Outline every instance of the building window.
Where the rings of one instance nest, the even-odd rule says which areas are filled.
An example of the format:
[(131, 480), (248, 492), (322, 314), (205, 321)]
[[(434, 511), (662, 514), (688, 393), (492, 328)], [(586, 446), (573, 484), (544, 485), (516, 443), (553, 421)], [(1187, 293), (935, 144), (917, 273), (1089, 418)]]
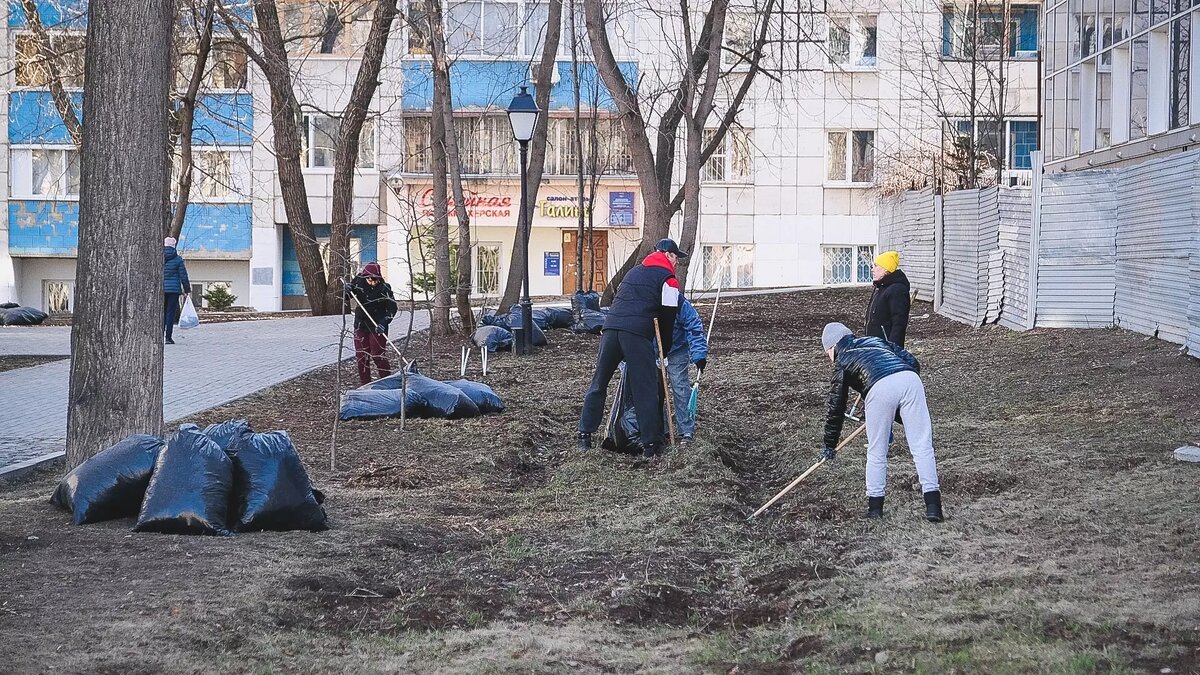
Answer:
[[(306, 168), (333, 168), (335, 163), (336, 143), (340, 122), (339, 118), (322, 115), (311, 114), (304, 116), (302, 163)], [(375, 167), (375, 148), (374, 119), (369, 117), (365, 121), (360, 132), (357, 168), (368, 169)]]
[(45, 311), (52, 314), (57, 313), (69, 313), (73, 311), (73, 299), (75, 287), (74, 281), (68, 280), (46, 280), (43, 284), (43, 290), (45, 306)]
[[(85, 35), (73, 33), (52, 33), (50, 35), (50, 57), (57, 63), (63, 86), (67, 88), (82, 88), (84, 84)], [(17, 87), (48, 87), (50, 77), (46, 57), (40, 51), (36, 40), (32, 34), (20, 34), (15, 39), (15, 78)]]
[(497, 243), (480, 243), (476, 249), (476, 270), (475, 274), (476, 294), (488, 296), (498, 295), (500, 291), (501, 245)]
[(232, 182), (230, 153), (223, 151), (203, 151), (196, 154), (195, 167), (198, 172), (197, 181), (199, 195), (206, 198), (228, 198), (232, 192)]
[(731, 9), (727, 14), (725, 28), (725, 38), (722, 47), (722, 63), (727, 66), (736, 66), (749, 63), (750, 54), (755, 42), (755, 15), (745, 11), (736, 11)]
[[(462, 171), (468, 175), (517, 175), (517, 145), (512, 139), (511, 126), (504, 115), (483, 116), (455, 116), (454, 121)], [(633, 173), (632, 161), (618, 120), (613, 118), (583, 118), (582, 122), (582, 148), (584, 175), (629, 175)], [(579, 166), (574, 147), (574, 120), (570, 118), (551, 118), (548, 123), (547, 149), (543, 173), (547, 176), (576, 176)], [(431, 119), (426, 116), (405, 117), (405, 148), (404, 171), (410, 173), (430, 173)]]
[(1038, 130), (1036, 121), (1019, 121), (1015, 120), (1009, 122), (1010, 165), (1013, 169), (1022, 170), (1028, 170), (1032, 169), (1031, 153), (1038, 148)]
[(288, 0), (279, 4), (281, 28), (289, 53), (301, 56), (321, 54), (347, 56), (359, 53), (364, 49), (369, 39), (374, 3), (344, 2), (301, 2), (297, 0)]
[(236, 45), (230, 42), (220, 42), (213, 45), (209, 58), (209, 71), (207, 75), (207, 83), (209, 87), (216, 89), (245, 89), (247, 85), (247, 54)]
[(966, 8), (947, 7), (943, 15), (942, 56), (961, 60), (975, 58), (993, 60), (1003, 55), (1010, 58), (1036, 58), (1038, 47), (1038, 31), (1039, 11), (1038, 7), (1022, 6), (1011, 6), (1008, 11), (1008, 23), (1004, 19), (1004, 10), (997, 8), (990, 8), (977, 14)]
[(867, 283), (871, 281), (871, 269), (873, 264), (875, 248), (872, 244), (856, 246), (829, 246), (823, 247), (823, 284), (831, 284)]
[(707, 289), (741, 287), (754, 287), (754, 246), (745, 244), (712, 244), (701, 246), (702, 276), (702, 286)]
[(1189, 126), (1190, 69), (1191, 49), (1190, 39), (1191, 16), (1185, 15), (1171, 21), (1170, 40), (1170, 88), (1169, 125), (1171, 129)]
[(877, 15), (858, 15), (856, 16), (836, 16), (829, 19), (827, 50), (830, 64), (845, 67), (875, 67), (877, 63)]
[(72, 149), (33, 149), (31, 153), (31, 194), (36, 197), (52, 198), (61, 197), (78, 197), (80, 184), (80, 172), (79, 151)]
[(1144, 137), (1148, 134), (1149, 118), (1149, 73), (1148, 38), (1144, 35), (1132, 41), (1132, 67), (1130, 81), (1131, 92), (1130, 96), (1129, 129), (1129, 140), (1136, 140)]
[(874, 179), (874, 131), (864, 130), (828, 132), (827, 179), (832, 182), (872, 183)]
[[(362, 241), (360, 237), (355, 236), (351, 236), (349, 240), (349, 258), (347, 261), (347, 266), (350, 273), (357, 273), (362, 264), (361, 257)], [(317, 237), (317, 241), (325, 273), (328, 274), (332, 253), (330, 246), (330, 236)]]
[[(715, 151), (702, 168), (701, 180), (705, 182), (749, 182), (752, 178), (753, 166), (751, 130), (736, 128), (729, 129)], [(718, 130), (706, 129), (704, 133), (704, 147), (707, 147), (718, 134)]]

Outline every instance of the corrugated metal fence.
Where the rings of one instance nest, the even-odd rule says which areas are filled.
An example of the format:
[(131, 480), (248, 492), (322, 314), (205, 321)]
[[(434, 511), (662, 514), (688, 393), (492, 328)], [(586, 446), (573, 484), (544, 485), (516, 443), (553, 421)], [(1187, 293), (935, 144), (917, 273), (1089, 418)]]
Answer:
[[(1096, 328), (1114, 325), (1187, 346), (1190, 354), (1200, 356), (1200, 183), (1200, 151), (1156, 159), (1130, 168), (1046, 175), (1034, 190), (1002, 188), (957, 191), (936, 197), (929, 191), (907, 193), (886, 201), (881, 209), (880, 250), (896, 249), (919, 297), (940, 299), (937, 312), (974, 326), (996, 322), (1017, 330), (1034, 326)], [(1030, 302), (1034, 304), (1034, 322), (1030, 316)]]

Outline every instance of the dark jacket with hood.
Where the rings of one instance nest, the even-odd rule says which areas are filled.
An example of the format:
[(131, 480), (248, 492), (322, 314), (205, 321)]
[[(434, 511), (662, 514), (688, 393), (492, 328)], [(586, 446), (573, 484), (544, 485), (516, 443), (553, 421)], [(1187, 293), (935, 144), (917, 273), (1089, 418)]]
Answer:
[(190, 281), (183, 258), (179, 256), (175, 247), (169, 246), (164, 246), (164, 261), (163, 294), (176, 294), (191, 293)]
[(850, 388), (856, 390), (865, 398), (874, 384), (887, 376), (904, 371), (920, 372), (919, 362), (911, 353), (892, 343), (876, 337), (856, 337), (848, 334), (834, 348), (834, 367), (828, 399), (828, 410), (824, 435), (825, 448), (833, 448), (837, 445), (842, 428)]
[(663, 353), (669, 353), (672, 348), (675, 321), (679, 308), (681, 294), (671, 261), (661, 251), (655, 251), (646, 257), (641, 264), (629, 271), (619, 285), (604, 324), (604, 330), (622, 330), (650, 339), (655, 337), (654, 318), (658, 319), (663, 341)]
[[(362, 270), (346, 288), (346, 302), (354, 307), (354, 330), (375, 331), (375, 326), (379, 325), (386, 331), (387, 326), (398, 311), (398, 307), (391, 288), (382, 278), (380, 267), (375, 261), (366, 264)], [(379, 283), (373, 285), (367, 282), (368, 277), (379, 278)], [(355, 302), (351, 297), (351, 293), (359, 302)]]
[(866, 313), (866, 335), (886, 339), (901, 347), (904, 345), (910, 310), (910, 283), (902, 270), (898, 269), (873, 282), (875, 287)]

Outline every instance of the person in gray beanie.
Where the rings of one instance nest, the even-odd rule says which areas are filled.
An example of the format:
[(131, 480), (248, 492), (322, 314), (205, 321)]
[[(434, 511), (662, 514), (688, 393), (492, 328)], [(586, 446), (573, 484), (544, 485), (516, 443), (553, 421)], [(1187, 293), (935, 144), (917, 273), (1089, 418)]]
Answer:
[(888, 446), (893, 422), (898, 416), (902, 422), (923, 491), (927, 520), (940, 523), (944, 518), (932, 439), (932, 426), (923, 385), (919, 376), (920, 364), (912, 354), (895, 344), (876, 337), (857, 337), (842, 323), (828, 323), (822, 331), (822, 346), (834, 365), (829, 396), (822, 456), (831, 460), (835, 458), (835, 447), (841, 434), (850, 388), (864, 396), (868, 446), (866, 468), (867, 518), (882, 518), (886, 483)]

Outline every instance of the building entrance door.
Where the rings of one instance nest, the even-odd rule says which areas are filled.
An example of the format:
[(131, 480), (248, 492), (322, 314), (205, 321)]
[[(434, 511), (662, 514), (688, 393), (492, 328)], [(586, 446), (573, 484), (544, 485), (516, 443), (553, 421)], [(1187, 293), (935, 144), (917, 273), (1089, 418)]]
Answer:
[[(584, 291), (593, 290), (603, 292), (607, 286), (608, 274), (608, 232), (604, 230), (595, 230), (592, 234), (590, 246), (585, 235), (583, 257), (584, 268), (583, 285)], [(576, 243), (578, 234), (576, 229), (562, 231), (562, 241), (563, 293), (568, 295), (576, 292), (578, 275)], [(594, 268), (595, 274), (591, 289), (587, 287)]]

